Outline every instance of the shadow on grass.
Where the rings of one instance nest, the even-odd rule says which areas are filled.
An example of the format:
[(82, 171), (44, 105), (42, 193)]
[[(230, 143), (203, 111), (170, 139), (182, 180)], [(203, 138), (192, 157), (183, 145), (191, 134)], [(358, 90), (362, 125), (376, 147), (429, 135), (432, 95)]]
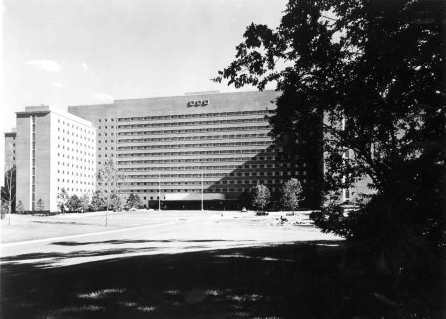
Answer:
[(55, 221), (32, 221), (32, 223), (44, 224), (61, 225), (84, 225), (89, 226), (94, 225), (93, 223), (75, 222)]
[[(178, 240), (108, 240), (106, 241), (84, 242), (69, 241), (57, 242), (53, 242), (52, 245), (71, 246), (91, 245), (102, 244), (114, 244), (118, 245), (125, 244), (132, 244), (155, 243), (169, 243), (178, 242)], [(194, 243), (201, 243), (224, 242), (234, 242), (234, 240), (208, 239), (210, 240), (181, 240), (181, 242)], [(253, 241), (252, 239), (248, 241)]]
[[(381, 303), (374, 295), (375, 291), (385, 294), (389, 288), (385, 278), (371, 277), (359, 283), (341, 275), (339, 267), (344, 257), (340, 249), (341, 242), (334, 246), (334, 242), (315, 241), (310, 242), (261, 247), (250, 247), (123, 258), (41, 270), (37, 259), (29, 264), (8, 264), (3, 267), (1, 286), (1, 318), (211, 318), (244, 318), (379, 318), (381, 314), (390, 312), (395, 314), (401, 309)], [(129, 250), (124, 248), (122, 254)], [(39, 254), (39, 258), (46, 257)]]

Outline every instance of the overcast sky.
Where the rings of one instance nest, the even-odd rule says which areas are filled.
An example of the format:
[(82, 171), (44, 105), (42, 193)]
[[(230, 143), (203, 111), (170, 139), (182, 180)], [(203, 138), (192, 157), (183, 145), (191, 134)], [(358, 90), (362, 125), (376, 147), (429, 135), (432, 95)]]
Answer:
[(3, 31), (1, 116), (0, 161), (2, 174), (4, 165), (4, 133), (15, 127), (15, 112), (23, 110), (25, 106), (45, 104), (64, 109), (69, 105), (106, 103), (118, 99), (181, 95), (187, 92), (218, 90), (222, 92), (235, 91), (235, 88), (213, 83), (209, 80), (217, 75), (217, 71), (228, 65), (234, 58), (235, 48), (242, 40), (242, 33), (251, 22), (266, 24), (274, 28), (278, 25), (286, 4), (283, 0), (259, 0), (241, 1), (219, 0), (41, 0), (3, 0)]

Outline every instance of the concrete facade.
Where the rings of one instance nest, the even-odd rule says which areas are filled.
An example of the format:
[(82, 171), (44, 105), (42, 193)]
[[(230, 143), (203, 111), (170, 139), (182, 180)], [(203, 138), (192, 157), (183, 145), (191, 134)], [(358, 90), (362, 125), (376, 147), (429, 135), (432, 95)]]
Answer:
[(96, 154), (95, 150), (96, 138), (96, 131), (90, 122), (58, 109), (51, 109), (47, 106), (39, 106), (35, 107), (26, 107), (25, 112), (17, 112), (16, 158), (17, 170), (17, 200), (23, 203), (25, 210), (33, 211), (38, 209), (37, 204), (39, 200), (43, 201), (43, 211), (58, 211), (56, 198), (58, 193), (62, 188), (66, 189), (69, 195), (91, 194), (95, 191)]

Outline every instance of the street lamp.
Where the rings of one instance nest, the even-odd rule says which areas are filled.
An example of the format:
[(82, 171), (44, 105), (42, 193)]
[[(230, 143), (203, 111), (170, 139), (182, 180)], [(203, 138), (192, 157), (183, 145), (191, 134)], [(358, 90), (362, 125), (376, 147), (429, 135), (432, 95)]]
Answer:
[(203, 166), (201, 166), (201, 211), (204, 211), (203, 200), (203, 187), (204, 189), (203, 184)]
[(161, 199), (161, 190), (160, 177), (160, 173), (157, 175), (159, 175), (158, 178), (159, 176), (158, 182), (159, 190), (158, 203), (159, 205), (158, 210), (161, 211), (160, 201)]

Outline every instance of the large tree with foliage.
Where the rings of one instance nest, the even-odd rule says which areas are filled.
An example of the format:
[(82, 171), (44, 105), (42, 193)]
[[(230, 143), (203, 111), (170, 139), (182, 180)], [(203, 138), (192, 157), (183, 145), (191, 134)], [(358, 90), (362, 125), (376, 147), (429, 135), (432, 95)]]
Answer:
[(302, 199), (302, 188), (300, 183), (297, 179), (293, 178), (285, 182), (281, 189), (281, 202), (285, 209), (289, 209), (293, 211), (294, 212), (298, 208), (300, 203)]
[(8, 142), (5, 146), (5, 164), (4, 185), (1, 189), (1, 201), (7, 205), (8, 209), (8, 225), (10, 225), (11, 219), (11, 213), (14, 208), (15, 210), (16, 190), (16, 172), (15, 157), (14, 148), (12, 142)]
[(103, 194), (107, 209), (106, 214), (106, 226), (108, 222), (108, 212), (111, 204), (113, 206), (113, 198), (116, 205), (116, 197), (118, 197), (118, 193), (126, 179), (126, 176), (123, 174), (116, 168), (113, 160), (109, 158), (104, 164), (97, 172), (96, 177), (97, 186), (99, 191)]
[(104, 207), (105, 205), (105, 201), (104, 201), (102, 193), (99, 191), (95, 191), (93, 194), (91, 201), (90, 206), (93, 211), (97, 211)]
[(74, 195), (70, 196), (66, 204), (67, 207), (70, 212), (77, 212), (81, 209), (82, 203), (80, 198), (75, 194), (72, 194)]
[(69, 199), (69, 197), (68, 193), (65, 188), (62, 187), (58, 193), (56, 199), (57, 204), (60, 209), (61, 213), (64, 213), (65, 211), (65, 207)]
[(139, 196), (133, 193), (131, 193), (128, 197), (126, 201), (126, 206), (129, 208), (140, 208), (144, 205), (143, 204)]
[(266, 206), (268, 205), (271, 195), (269, 190), (266, 186), (262, 184), (259, 184), (254, 187), (253, 192), (253, 196), (252, 204), (259, 209), (263, 211)]
[(90, 196), (86, 193), (82, 195), (81, 194), (80, 201), (81, 205), (80, 208), (82, 212), (86, 212), (90, 206)]
[[(370, 187), (377, 192), (366, 200), (359, 211), (346, 214), (334, 200), (318, 214), (313, 215), (317, 224), (324, 230), (355, 238), (376, 238), (388, 256), (401, 256), (389, 268), (396, 273), (405, 267), (400, 262), (413, 253), (406, 250), (415, 243), (427, 238), (438, 247), (444, 247), (443, 237), (445, 226), (444, 210), (445, 106), (445, 5), (443, 1), (429, 0), (364, 0), (360, 1), (340, 0), (290, 0), (278, 28), (273, 30), (264, 25), (250, 24), (244, 34), (245, 41), (236, 47), (236, 58), (215, 80), (227, 79), (237, 88), (250, 84), (262, 91), (269, 82), (275, 81), (282, 94), (276, 101), (277, 109), (270, 119), (274, 139), (291, 155), (309, 151), (309, 146), (315, 144), (319, 138), (313, 129), (319, 124), (322, 128), (326, 173), (324, 178), (326, 194), (335, 195), (339, 189), (347, 188), (366, 176), (371, 178)], [(352, 150), (355, 156), (348, 158), (341, 155), (347, 150)]]
[(16, 213), (21, 214), (22, 214), (26, 211), (25, 210), (24, 206), (21, 200), (19, 200), (16, 206)]

